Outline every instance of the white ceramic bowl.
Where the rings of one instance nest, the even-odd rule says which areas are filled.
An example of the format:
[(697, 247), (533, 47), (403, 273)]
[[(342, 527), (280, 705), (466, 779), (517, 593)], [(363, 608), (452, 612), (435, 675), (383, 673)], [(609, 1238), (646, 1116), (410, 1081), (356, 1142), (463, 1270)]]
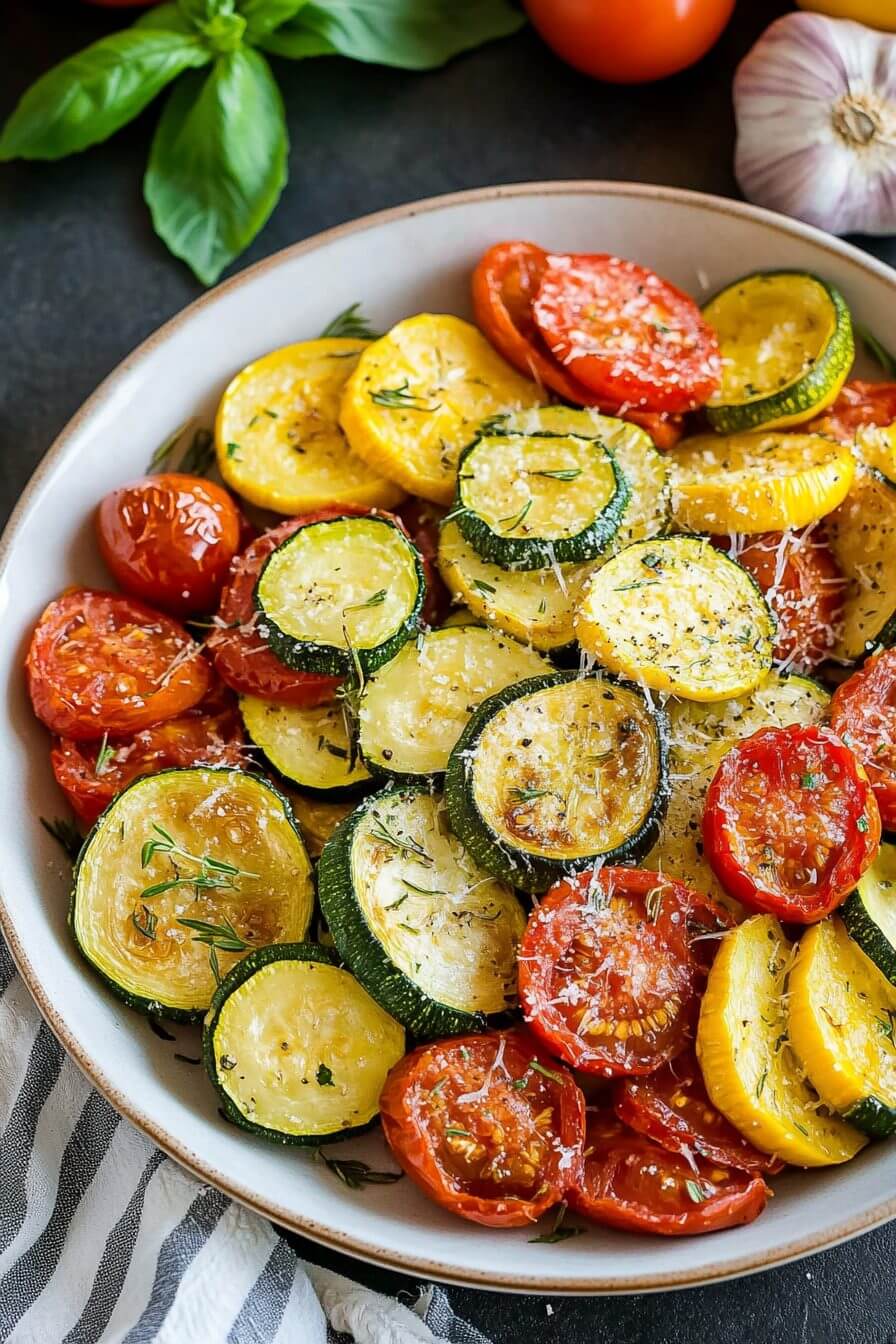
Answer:
[[(37, 820), (63, 810), (48, 764), (48, 736), (29, 711), (21, 669), (28, 636), (43, 605), (68, 583), (107, 583), (92, 542), (91, 514), (105, 491), (142, 472), (154, 448), (188, 417), (211, 414), (224, 385), (238, 368), (272, 348), (318, 333), (335, 314), (357, 300), (379, 330), (420, 309), (468, 314), (470, 269), (485, 247), (501, 239), (530, 238), (557, 250), (612, 251), (655, 268), (699, 299), (749, 270), (792, 266), (816, 271), (842, 288), (856, 316), (896, 349), (896, 274), (860, 252), (807, 227), (728, 201), (655, 187), (584, 182), (526, 185), (472, 191), (400, 207), (327, 232), (260, 263), (196, 303), (150, 338), (105, 381), (61, 434), (32, 479), (2, 539), (0, 582), (7, 717), (0, 743), (0, 874), (2, 926), (20, 968), (52, 1030), (110, 1102), (184, 1166), (261, 1213), (331, 1247), (437, 1279), (529, 1292), (628, 1292), (693, 1285), (768, 1267), (824, 1247), (896, 1216), (896, 1143), (874, 1146), (845, 1168), (788, 1176), (776, 1182), (776, 1197), (758, 1222), (709, 1237), (661, 1241), (594, 1230), (564, 1243), (532, 1245), (525, 1230), (497, 1233), (451, 1217), (425, 1200), (408, 1181), (351, 1193), (304, 1153), (252, 1139), (219, 1120), (215, 1094), (202, 1073), (173, 1059), (173, 1050), (104, 990), (76, 954), (65, 927), (68, 881), (59, 852)], [(375, 1133), (343, 1147), (382, 1166), (389, 1158)], [(195, 1053), (195, 1029), (175, 1028), (182, 1048)]]

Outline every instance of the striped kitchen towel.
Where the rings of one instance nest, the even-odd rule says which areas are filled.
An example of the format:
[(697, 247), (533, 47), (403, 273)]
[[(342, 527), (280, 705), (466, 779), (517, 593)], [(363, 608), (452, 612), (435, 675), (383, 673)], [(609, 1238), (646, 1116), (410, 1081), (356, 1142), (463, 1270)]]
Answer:
[(302, 1262), (268, 1222), (193, 1179), (152, 1145), (97, 1094), (49, 1032), (0, 939), (0, 1340), (21, 1344), (429, 1344), (441, 1339), (456, 1344), (490, 1344), (479, 1331), (454, 1316), (445, 1293), (432, 1286), (412, 1309), (327, 1270)]

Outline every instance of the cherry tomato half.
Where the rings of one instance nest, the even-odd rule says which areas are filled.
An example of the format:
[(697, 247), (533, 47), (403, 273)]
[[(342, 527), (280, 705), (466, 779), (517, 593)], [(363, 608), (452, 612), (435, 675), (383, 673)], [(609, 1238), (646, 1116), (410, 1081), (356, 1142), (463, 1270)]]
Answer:
[[(778, 622), (774, 658), (797, 671), (811, 671), (825, 661), (836, 640), (846, 582), (820, 529), (816, 527), (783, 533), (765, 533), (737, 539), (736, 559), (756, 579)], [(713, 538), (715, 544), (727, 553), (730, 549), (729, 538)]]
[(690, 1049), (647, 1077), (621, 1080), (614, 1086), (613, 1103), (617, 1117), (634, 1131), (652, 1140), (669, 1152), (696, 1153), (714, 1164), (752, 1173), (774, 1173), (782, 1170), (784, 1164), (780, 1160), (758, 1150), (715, 1108), (708, 1096), (701, 1071), (694, 1052)]
[(706, 1233), (747, 1223), (755, 1219), (764, 1208), (769, 1193), (761, 1176), (714, 1165), (670, 1151), (624, 1127), (613, 1116), (589, 1115), (581, 1186), (568, 1192), (569, 1205), (590, 1220), (624, 1230), (671, 1236)]
[(96, 740), (105, 733), (127, 735), (181, 714), (199, 702), (210, 688), (211, 672), (198, 646), (181, 624), (134, 599), (98, 590), (78, 589), (65, 593), (47, 606), (36, 627), (25, 662), (28, 687), (36, 716), (55, 733), (79, 741)]
[(718, 341), (693, 300), (654, 272), (627, 260), (601, 254), (554, 254), (549, 257), (532, 307), (536, 323), (550, 351), (572, 375), (599, 397), (640, 410), (680, 413), (702, 406), (719, 384), (721, 365)]
[(561, 1066), (545, 1058), (533, 1038), (521, 1028), (506, 1032), (458, 1037), (423, 1045), (403, 1058), (389, 1074), (379, 1103), (384, 1135), (402, 1168), (434, 1201), (455, 1214), (487, 1226), (510, 1227), (530, 1224), (561, 1199), (568, 1185), (579, 1179), (585, 1119), (585, 1099), (571, 1075)]
[(832, 731), (822, 727), (794, 725), (761, 730), (731, 748), (721, 762), (708, 790), (703, 821), (704, 853), (724, 889), (751, 909), (799, 923), (815, 923), (841, 904), (876, 855), (881, 835), (881, 818), (866, 773), (848, 747)]
[(87, 743), (58, 738), (51, 752), (51, 763), (55, 778), (79, 820), (89, 827), (120, 791), (137, 778), (171, 768), (201, 765), (236, 767), (249, 764), (240, 715), (234, 704), (215, 713), (200, 713), (201, 706), (178, 717), (146, 729), (128, 738), (112, 738)]
[(524, 1015), (534, 1034), (552, 1051), (577, 1069), (606, 1077), (648, 1073), (681, 1051), (692, 1027), (692, 1010), (702, 969), (690, 947), (689, 912), (706, 901), (679, 881), (654, 872), (610, 867), (561, 881), (550, 890), (530, 916), (519, 951), (519, 992)]
[[(621, 411), (619, 402), (599, 400), (593, 391), (579, 383), (552, 355), (545, 344), (534, 320), (532, 304), (548, 262), (548, 254), (536, 245), (525, 242), (498, 243), (485, 253), (474, 270), (472, 282), (473, 305), (477, 323), (501, 355), (523, 373), (577, 406), (597, 406), (604, 414), (617, 415)], [(677, 417), (628, 409), (623, 417), (645, 429), (659, 448), (671, 448), (680, 438), (684, 428)]]
[(896, 830), (896, 649), (887, 649), (871, 658), (835, 691), (831, 706), (831, 729), (843, 739), (865, 767), (880, 813), (884, 830)]
[(227, 571), (241, 541), (241, 514), (230, 495), (221, 487), (200, 477), (176, 473), (141, 478), (111, 491), (102, 501), (96, 513), (96, 531), (100, 552), (112, 576), (124, 591), (178, 616), (209, 610), (216, 605)]
[(534, 26), (549, 46), (570, 65), (593, 77), (616, 83), (639, 83), (663, 78), (688, 67), (702, 57), (716, 42), (730, 18), (736, 0), (524, 0), (524, 6)]
[(800, 427), (802, 432), (827, 434), (843, 442), (851, 442), (860, 428), (867, 426), (887, 427), (896, 422), (896, 382), (872, 383), (860, 380), (852, 380), (845, 383), (833, 405), (821, 415), (807, 425)]

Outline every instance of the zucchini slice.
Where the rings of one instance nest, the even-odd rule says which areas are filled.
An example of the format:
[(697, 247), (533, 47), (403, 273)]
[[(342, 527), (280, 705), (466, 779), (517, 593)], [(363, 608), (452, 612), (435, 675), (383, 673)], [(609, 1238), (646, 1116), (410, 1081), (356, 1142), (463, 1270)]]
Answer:
[(790, 271), (771, 271), (748, 275), (720, 292), (704, 307), (704, 316), (717, 332), (722, 355), (722, 382), (706, 409), (710, 423), (722, 433), (803, 423), (827, 408), (837, 397), (854, 359), (854, 343), (850, 313), (838, 290), (809, 273)]
[(699, 701), (716, 701), (749, 692), (761, 684), (771, 667), (776, 620), (752, 576), (703, 537), (673, 536), (637, 543), (620, 552), (592, 575), (578, 610), (576, 628), (581, 645), (608, 668), (647, 687)]
[(703, 856), (702, 823), (706, 793), (718, 765), (731, 746), (762, 728), (817, 724), (825, 717), (831, 696), (815, 681), (795, 674), (785, 675), (773, 671), (757, 689), (748, 695), (710, 704), (672, 699), (666, 706), (669, 719), (669, 773), (672, 789), (657, 843), (643, 861), (644, 868), (669, 873), (731, 908), (740, 905), (726, 894)]
[(377, 516), (345, 516), (306, 525), (286, 539), (268, 558), (255, 585), (255, 602), (262, 615), (256, 628), (282, 662), (299, 670), (338, 676), (359, 669), (367, 673), (391, 659), (416, 631), (425, 594), (425, 579), (420, 553), (392, 520)]
[(500, 1015), (516, 1004), (516, 954), (527, 916), (510, 887), (486, 875), (447, 828), (443, 800), (420, 785), (371, 796), (342, 823), (324, 848), (318, 871), (319, 902), (341, 956), (372, 996), (416, 1037), (423, 1038), (481, 1029), (489, 1018)]
[[(208, 1008), (216, 985), (211, 951), (224, 972), (246, 951), (263, 944), (299, 941), (307, 933), (313, 906), (311, 866), (287, 799), (262, 778), (238, 770), (207, 767), (169, 770), (134, 781), (109, 805), (90, 832), (77, 862), (69, 921), (78, 948), (114, 992), (134, 1009), (179, 1020), (198, 1020)], [(208, 943), (198, 940), (204, 931), (182, 922), (186, 919), (219, 929)]]
[(361, 696), (359, 711), (359, 746), (370, 768), (400, 779), (421, 778), (445, 771), (449, 755), (469, 718), (482, 701), (507, 686), (533, 676), (553, 671), (549, 661), (536, 651), (486, 627), (468, 625), (431, 630), (405, 645), (394, 659), (368, 678)]
[(334, 338), (300, 342), (277, 350), (246, 366), (229, 384), (220, 403), (214, 427), (218, 469), (228, 486), (254, 505), (294, 516), (327, 505), (351, 504), (390, 507), (405, 497), (401, 488), (379, 474), (351, 450), (337, 419), (343, 388), (368, 342)]
[(388, 1072), (406, 1052), (404, 1030), (367, 993), (349, 972), (340, 967), (330, 949), (305, 942), (260, 948), (234, 967), (215, 993), (203, 1033), (203, 1053), (206, 1069), (222, 1100), (222, 1110), (228, 1119), (254, 1135), (285, 1144), (309, 1146), (353, 1136), (368, 1128), (379, 1114), (379, 1097)]
[(851, 1160), (867, 1141), (865, 1136), (828, 1110), (808, 1082), (789, 1042), (785, 1007), (786, 976), (794, 952), (776, 918), (757, 914), (723, 936), (709, 975), (698, 1024), (697, 1053), (707, 1090), (713, 1103), (755, 1146), (796, 1166), (815, 1167)]
[(353, 450), (373, 468), (411, 493), (447, 506), (454, 497), (458, 457), (482, 421), (501, 412), (538, 404), (544, 397), (536, 384), (517, 373), (495, 351), (474, 326), (452, 315), (419, 314), (403, 321), (366, 348), (346, 385), (339, 418)]
[(846, 661), (858, 660), (879, 641), (890, 642), (885, 629), (896, 611), (896, 483), (875, 468), (859, 470), (847, 498), (827, 520), (828, 544), (846, 580), (842, 631), (834, 647), (832, 657)]
[(796, 960), (789, 977), (789, 1038), (811, 1083), (826, 1105), (871, 1137), (883, 1138), (896, 1132), (896, 990), (850, 938), (840, 918), (828, 918), (807, 929), (798, 946)]
[(593, 565), (560, 566), (534, 571), (509, 571), (486, 561), (464, 540), (455, 521), (448, 521), (441, 526), (438, 556), (439, 571), (454, 600), (463, 603), (475, 617), (542, 651), (561, 649), (575, 640), (574, 610)]
[(355, 796), (369, 784), (371, 775), (361, 759), (352, 751), (342, 710), (337, 701), (310, 707), (302, 707), (265, 700), (250, 696), (241, 696), (239, 705), (246, 731), (268, 762), (281, 777), (309, 794), (335, 799)]
[(512, 685), (484, 702), (472, 717), (449, 758), (445, 789), (452, 827), (482, 867), (528, 891), (541, 892), (565, 874), (590, 868), (596, 862), (636, 861), (653, 845), (668, 800), (666, 715), (650, 706), (641, 689), (602, 673), (562, 672)]
[(318, 859), (325, 844), (341, 821), (354, 810), (355, 802), (351, 800), (333, 800), (315, 795), (306, 795), (287, 787), (286, 791), (311, 859)]
[(672, 467), (673, 511), (676, 522), (683, 530), (720, 533), (760, 533), (807, 526), (833, 511), (846, 498), (855, 474), (855, 462), (849, 446), (832, 441), (820, 435), (789, 433), (752, 433), (726, 436), (706, 435), (690, 440), (675, 451)]
[(883, 842), (873, 865), (860, 878), (856, 889), (848, 898), (841, 911), (843, 921), (850, 935), (864, 953), (892, 983), (896, 986), (896, 845)]
[(482, 557), (508, 569), (535, 570), (548, 568), (555, 562), (579, 563), (596, 558), (616, 531), (629, 497), (629, 489), (611, 453), (597, 439), (571, 435), (501, 433), (500, 420), (494, 429), (491, 421), (462, 453), (459, 463), (455, 512), (461, 533)]

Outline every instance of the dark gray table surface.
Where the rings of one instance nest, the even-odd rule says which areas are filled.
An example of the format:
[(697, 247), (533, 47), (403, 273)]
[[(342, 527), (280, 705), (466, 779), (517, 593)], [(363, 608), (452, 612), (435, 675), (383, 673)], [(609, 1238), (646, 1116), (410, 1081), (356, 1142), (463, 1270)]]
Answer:
[[(527, 30), (424, 76), (331, 59), (276, 65), (291, 127), (290, 181), (275, 216), (238, 265), (242, 266), (328, 226), (386, 206), (454, 189), (533, 179), (580, 177), (641, 180), (734, 195), (730, 86), (733, 67), (770, 20), (791, 7), (775, 0), (740, 0), (734, 21), (715, 51), (692, 71), (653, 87), (630, 90), (595, 84), (563, 66)], [(195, 280), (155, 239), (139, 192), (154, 116), (152, 111), (104, 146), (54, 165), (11, 165), (0, 168), (0, 507), (4, 519), (54, 436), (93, 388), (140, 340), (201, 292)], [(700, 1290), (653, 1296), (552, 1300), (452, 1289), (455, 1308), (501, 1344), (527, 1339), (540, 1344), (691, 1344), (811, 1344), (896, 1344), (896, 1225), (805, 1261), (759, 1276)], [(122, 16), (67, 0), (8, 0), (0, 6), (0, 115), (5, 115), (28, 83), (55, 61), (122, 23)], [(386, 1291), (414, 1290), (415, 1280), (333, 1254), (295, 1237), (299, 1253)], [(877, 255), (896, 264), (896, 239), (859, 241)]]

